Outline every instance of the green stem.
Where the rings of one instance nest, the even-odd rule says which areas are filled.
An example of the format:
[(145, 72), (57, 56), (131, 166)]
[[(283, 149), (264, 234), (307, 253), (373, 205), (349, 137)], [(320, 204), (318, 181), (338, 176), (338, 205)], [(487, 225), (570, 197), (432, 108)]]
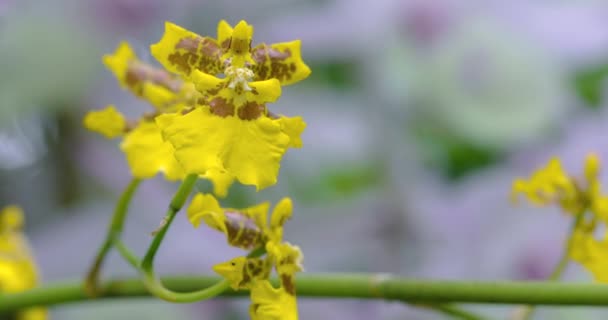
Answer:
[[(305, 274), (297, 276), (298, 297), (366, 299), (379, 299), (428, 304), (447, 303), (521, 304), (576, 306), (608, 306), (608, 286), (600, 284), (586, 284), (551, 282), (483, 282), (426, 280), (395, 277), (388, 274)], [(66, 282), (45, 285), (22, 293), (1, 295), (0, 314), (38, 305), (56, 305), (93, 299), (84, 290), (81, 282)], [(100, 298), (133, 297), (151, 296), (140, 279), (132, 278), (128, 279), (109, 281), (101, 284), (102, 289)], [(200, 276), (163, 277), (163, 282), (169, 288), (178, 292), (184, 292), (210, 286), (222, 280), (218, 277)], [(245, 296), (248, 292), (227, 290), (221, 295), (226, 296)]]
[(572, 236), (583, 220), (584, 215), (584, 211), (578, 214), (577, 214), (574, 221), (571, 225), (564, 248), (562, 255), (558, 263), (550, 275), (548, 279), (552, 281), (556, 281), (560, 279), (569, 263), (570, 259), (570, 253), (572, 249), (573, 243)]
[(102, 245), (99, 249), (95, 259), (87, 274), (85, 282), (85, 290), (92, 296), (99, 294), (98, 282), (100, 270), (107, 255), (113, 244), (114, 240), (120, 238), (123, 228), (129, 205), (134, 194), (140, 184), (141, 180), (133, 178), (122, 194), (115, 208), (113, 215), (112, 220), (107, 232), (106, 237)]
[[(573, 242), (572, 237), (574, 233), (579, 226), (583, 221), (584, 216), (586, 209), (579, 212), (581, 213), (576, 214), (575, 219), (572, 223), (570, 227), (561, 256), (557, 264), (549, 276), (547, 280), (554, 281), (559, 281), (567, 267), (569, 263), (570, 259), (570, 253), (572, 248)], [(527, 320), (531, 319), (535, 309), (535, 306), (531, 305), (521, 307), (516, 318), (518, 320)]]
[(116, 239), (114, 243), (114, 245), (117, 249), (121, 255), (131, 266), (137, 270), (139, 270), (140, 266), (140, 260), (120, 239)]
[[(166, 301), (178, 303), (187, 303), (205, 300), (212, 298), (221, 294), (227, 290), (230, 286), (230, 283), (226, 280), (222, 280), (210, 286), (206, 286), (205, 289), (192, 292), (176, 292), (166, 288), (161, 280), (157, 278), (153, 271), (154, 270), (141, 270), (143, 274), (143, 282), (147, 289), (155, 296)], [(257, 257), (262, 255), (266, 252), (264, 247), (253, 249), (246, 257)]]
[(153, 271), (153, 262), (156, 254), (162, 242), (169, 227), (178, 211), (182, 208), (192, 189), (197, 179), (197, 175), (191, 174), (186, 177), (180, 186), (172, 199), (167, 212), (164, 218), (163, 223), (155, 235), (147, 251), (141, 264), (141, 268), (145, 271)]

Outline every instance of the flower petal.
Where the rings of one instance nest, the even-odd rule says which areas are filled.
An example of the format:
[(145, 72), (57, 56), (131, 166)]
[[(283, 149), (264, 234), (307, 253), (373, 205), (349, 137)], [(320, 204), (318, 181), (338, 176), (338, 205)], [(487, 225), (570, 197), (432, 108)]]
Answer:
[(230, 45), (231, 35), (232, 37), (233, 30), (232, 26), (226, 21), (225, 20), (221, 20), (218, 24), (217, 29), (217, 41), (220, 45), (222, 49), (227, 50)]
[(301, 148), (303, 144), (300, 136), (306, 127), (306, 123), (304, 122), (303, 118), (298, 116), (296, 117), (290, 117), (280, 116), (278, 119), (281, 125), (281, 130), (289, 136), (290, 140), (288, 147), (297, 148)]
[(161, 132), (154, 122), (143, 121), (125, 136), (123, 141), (120, 146), (122, 151), (126, 154), (127, 161), (131, 169), (132, 175), (137, 178), (151, 178), (160, 172), (164, 173), (166, 179), (171, 180), (183, 179), (184, 172), (174, 156), (174, 150), (172, 145), (162, 139)]
[(245, 67), (246, 62), (252, 63), (253, 62), (250, 51), (253, 34), (253, 26), (249, 25), (246, 21), (242, 20), (234, 27), (232, 34), (230, 42), (228, 55), (231, 61), (231, 66), (238, 68)]
[(101, 134), (110, 139), (120, 136), (124, 133), (127, 125), (125, 118), (113, 105), (109, 105), (105, 108), (97, 111), (92, 111), (87, 114), (84, 119), (84, 125), (87, 129)]
[(263, 117), (254, 120), (246, 121), (230, 116), (222, 118), (211, 113), (208, 108), (198, 108), (186, 115), (174, 114), (165, 114), (155, 118), (165, 137), (175, 148), (175, 156), (188, 173), (204, 174), (211, 168), (224, 168), (240, 182), (249, 185), (255, 185), (258, 190), (276, 184), (281, 159), (287, 148), (289, 137), (281, 131), (281, 126), (278, 121)]
[(192, 72), (197, 69), (210, 74), (218, 74), (222, 72), (224, 67), (221, 61), (222, 50), (215, 39), (201, 36), (170, 22), (166, 22), (164, 34), (159, 42), (151, 46), (151, 53), (165, 68), (171, 72), (179, 74), (188, 78)]
[(298, 318), (297, 304), (295, 295), (290, 295), (282, 288), (273, 288), (269, 281), (256, 281), (251, 289), (251, 297), (252, 303), (249, 310), (250, 316), (252, 320), (278, 319), (287, 320), (297, 320)]
[(214, 168), (210, 168), (212, 169), (207, 170), (205, 174), (201, 175), (201, 177), (205, 178), (211, 181), (214, 187), (213, 191), (215, 195), (222, 198), (227, 196), (229, 187), (231, 186), (234, 181), (234, 177), (224, 169)]
[(197, 228), (199, 227), (201, 220), (210, 227), (224, 233), (227, 233), (225, 222), (224, 211), (220, 206), (216, 198), (209, 194), (198, 193), (192, 200), (190, 205), (187, 210), (187, 215), (190, 222)]
[(282, 85), (290, 85), (306, 78), (310, 75), (311, 71), (309, 67), (304, 63), (301, 57), (301, 40), (274, 44), (271, 45), (261, 44), (252, 49), (252, 56), (255, 64), (252, 68), (256, 75), (256, 80), (264, 80), (274, 78), (278, 79)]

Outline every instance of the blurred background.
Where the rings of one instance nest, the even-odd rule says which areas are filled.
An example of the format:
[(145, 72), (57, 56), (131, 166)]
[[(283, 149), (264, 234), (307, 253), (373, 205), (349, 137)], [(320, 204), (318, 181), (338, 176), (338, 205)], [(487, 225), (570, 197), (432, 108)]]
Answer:
[[(314, 71), (308, 80), (284, 89), (280, 101), (269, 108), (284, 115), (302, 115), (308, 123), (302, 149), (290, 150), (284, 159), (278, 185), (258, 193), (251, 187), (234, 186), (224, 205), (239, 207), (291, 195), (295, 204), (294, 218), (287, 223), (286, 239), (302, 247), (307, 272), (390, 272), (412, 277), (493, 280), (538, 280), (547, 277), (560, 255), (570, 219), (554, 208), (533, 209), (522, 202), (517, 207), (508, 200), (512, 179), (528, 175), (554, 155), (561, 156), (568, 171), (581, 176), (584, 157), (591, 150), (608, 162), (608, 8), (606, 1), (579, 1), (351, 0), (175, 1), (147, 0), (0, 0), (0, 204), (20, 203), (27, 213), (27, 229), (45, 281), (82, 278), (104, 236), (114, 204), (131, 177), (117, 141), (109, 141), (81, 127), (84, 113), (112, 103), (127, 114), (136, 115), (150, 108), (122, 89), (101, 62), (101, 55), (112, 52), (121, 40), (130, 41), (143, 61), (155, 63), (147, 48), (161, 37), (166, 19), (203, 35), (213, 35), (220, 18), (234, 24), (243, 18), (255, 26), (254, 44), (302, 39), (304, 59)], [(189, 305), (174, 305), (150, 299), (64, 306), (51, 309), (55, 319), (245, 319), (248, 301), (215, 300)], [(228, 248), (222, 236), (207, 228), (193, 229), (181, 214), (171, 229), (156, 261), (159, 273), (211, 273), (210, 266), (242, 253)], [(299, 299), (300, 319), (444, 319), (439, 315), (397, 303)], [(124, 240), (140, 253), (148, 246), (150, 232), (157, 227), (176, 186), (159, 177), (145, 182), (134, 198)], [(546, 319), (594, 319), (608, 314), (593, 308), (541, 308), (537, 316)], [(136, 274), (113, 252), (103, 276)], [(565, 281), (591, 281), (590, 275), (573, 263), (566, 274)], [(514, 308), (471, 306), (476, 311), (505, 319)], [(199, 191), (210, 191), (209, 184), (199, 183)]]

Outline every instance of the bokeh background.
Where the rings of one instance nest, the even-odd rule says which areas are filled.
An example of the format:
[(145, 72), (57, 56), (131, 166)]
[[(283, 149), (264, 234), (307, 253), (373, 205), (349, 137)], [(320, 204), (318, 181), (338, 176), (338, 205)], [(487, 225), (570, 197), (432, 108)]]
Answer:
[[(213, 34), (220, 18), (233, 24), (244, 18), (255, 26), (254, 43), (303, 39), (303, 56), (314, 72), (308, 80), (284, 89), (284, 96), (270, 108), (288, 115), (302, 115), (308, 123), (302, 149), (290, 150), (284, 159), (278, 185), (258, 193), (248, 187), (234, 186), (224, 204), (239, 207), (291, 195), (296, 205), (295, 217), (287, 225), (286, 238), (303, 247), (306, 272), (391, 272), (405, 276), (448, 279), (515, 280), (544, 279), (559, 257), (569, 220), (555, 208), (532, 208), (523, 203), (515, 207), (508, 199), (512, 179), (532, 172), (554, 155), (561, 156), (570, 173), (581, 174), (585, 153), (593, 151), (608, 160), (608, 81), (608, 4), (604, 1), (326, 0), (200, 1), (123, 0), (0, 0), (0, 204), (17, 203), (26, 209), (29, 233), (45, 281), (82, 278), (102, 239), (115, 201), (130, 179), (127, 165), (115, 141), (108, 141), (82, 128), (83, 114), (112, 103), (127, 114), (137, 115), (149, 107), (120, 88), (109, 71), (103, 69), (101, 55), (112, 52), (121, 40), (128, 40), (143, 60), (155, 63), (147, 48), (161, 37), (164, 20), (170, 20), (200, 34)], [(246, 319), (247, 301), (214, 300), (190, 305), (174, 305), (150, 299), (64, 306), (52, 309), (54, 319)], [(226, 247), (222, 236), (206, 228), (193, 229), (181, 214), (171, 229), (157, 260), (159, 273), (211, 273), (210, 266), (241, 253)], [(397, 303), (299, 299), (300, 319), (443, 319), (436, 314)], [(175, 187), (160, 177), (146, 182), (135, 197), (125, 234), (125, 241), (141, 254), (150, 240), (149, 233), (157, 227)], [(537, 316), (546, 319), (593, 319), (608, 315), (598, 308), (542, 308)], [(104, 275), (135, 275), (131, 269), (113, 253)], [(506, 319), (514, 308), (471, 306), (476, 311)], [(592, 281), (582, 267), (570, 265), (565, 281)], [(210, 186), (202, 182), (196, 188), (207, 192)]]

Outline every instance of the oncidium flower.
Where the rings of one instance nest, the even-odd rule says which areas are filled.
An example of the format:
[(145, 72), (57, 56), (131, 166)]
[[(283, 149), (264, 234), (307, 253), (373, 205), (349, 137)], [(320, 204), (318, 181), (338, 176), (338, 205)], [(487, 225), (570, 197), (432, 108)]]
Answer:
[[(26, 239), (21, 230), (23, 225), (24, 217), (22, 210), (16, 206), (8, 206), (0, 211), (0, 293), (16, 293), (28, 290), (34, 287), (38, 284), (38, 272), (30, 248)], [(21, 311), (16, 315), (17, 319), (26, 320), (43, 320), (48, 318), (46, 309), (37, 307)]]
[(584, 171), (584, 183), (569, 175), (564, 171), (558, 158), (554, 158), (544, 167), (534, 173), (528, 181), (520, 179), (515, 180), (513, 187), (513, 197), (523, 193), (532, 203), (539, 205), (557, 204), (566, 212), (576, 217), (576, 223), (572, 233), (569, 237), (568, 252), (569, 257), (582, 265), (591, 272), (598, 281), (608, 282), (608, 238), (601, 240), (596, 239), (596, 235), (599, 230), (597, 226), (608, 223), (608, 196), (601, 194), (601, 184), (599, 178), (601, 167), (600, 161), (597, 155), (591, 153), (586, 156)]
[(546, 166), (538, 170), (531, 176), (529, 180), (520, 179), (516, 179), (513, 184), (512, 195), (513, 199), (522, 194), (532, 203), (536, 205), (545, 206), (551, 204), (557, 204), (566, 212), (573, 215), (581, 214), (584, 211), (589, 209), (599, 218), (605, 219), (608, 215), (608, 198), (601, 194), (601, 185), (599, 179), (600, 167), (600, 163), (597, 155), (591, 153), (586, 157), (585, 170), (585, 179), (584, 183), (569, 175), (564, 170), (558, 157), (552, 158)]
[(276, 116), (267, 111), (266, 103), (276, 101), (281, 94), (281, 86), (302, 80), (310, 74), (310, 70), (301, 59), (299, 41), (268, 46), (263, 44), (251, 49), (250, 44), (254, 29), (243, 20), (233, 28), (222, 20), (218, 26), (218, 39), (203, 37), (168, 22), (161, 41), (151, 47), (152, 54), (169, 70), (179, 74), (193, 82), (203, 97), (205, 104), (184, 115), (177, 113), (160, 115), (156, 120), (163, 133), (164, 138), (172, 143), (175, 149), (175, 156), (188, 173), (204, 174), (209, 170), (223, 170), (231, 174), (233, 178), (244, 184), (255, 185), (258, 190), (276, 183), (281, 159), (287, 148), (302, 146), (300, 135), (306, 126), (301, 117)]
[[(230, 209), (222, 208), (217, 200), (211, 195), (197, 193), (187, 211), (191, 223), (197, 228), (202, 222), (226, 235), (228, 244), (237, 247), (247, 249), (264, 247), (268, 253), (265, 258), (238, 257), (223, 263), (215, 265), (213, 270), (225, 278), (235, 290), (243, 289), (250, 290), (252, 303), (250, 309), (251, 319), (297, 319), (297, 312), (295, 278), (295, 273), (303, 270), (301, 263), (302, 259), (302, 252), (298, 247), (283, 241), (283, 225), (291, 216), (293, 210), (290, 198), (284, 198), (275, 206), (268, 223), (268, 211), (270, 206), (267, 202), (243, 209)], [(273, 287), (268, 280), (273, 266), (279, 275), (281, 285), (277, 288)]]
[[(127, 43), (123, 42), (119, 46), (114, 54), (104, 56), (103, 60), (106, 65), (114, 74), (122, 87), (126, 88), (135, 95), (149, 102), (155, 109), (152, 113), (144, 115), (135, 121), (128, 121), (112, 104), (101, 110), (89, 112), (84, 119), (84, 126), (90, 130), (97, 132), (108, 138), (124, 137), (120, 146), (125, 155), (133, 176), (142, 179), (150, 178), (159, 173), (163, 173), (166, 179), (173, 181), (183, 179), (186, 175), (180, 163), (175, 159), (173, 145), (163, 139), (160, 130), (154, 122), (154, 118), (163, 112), (180, 112), (196, 103), (201, 96), (191, 83), (185, 82), (162, 69), (157, 68), (140, 61)], [(233, 178), (220, 168), (205, 171), (199, 176), (211, 180), (214, 185), (214, 192), (219, 196), (225, 196)]]

